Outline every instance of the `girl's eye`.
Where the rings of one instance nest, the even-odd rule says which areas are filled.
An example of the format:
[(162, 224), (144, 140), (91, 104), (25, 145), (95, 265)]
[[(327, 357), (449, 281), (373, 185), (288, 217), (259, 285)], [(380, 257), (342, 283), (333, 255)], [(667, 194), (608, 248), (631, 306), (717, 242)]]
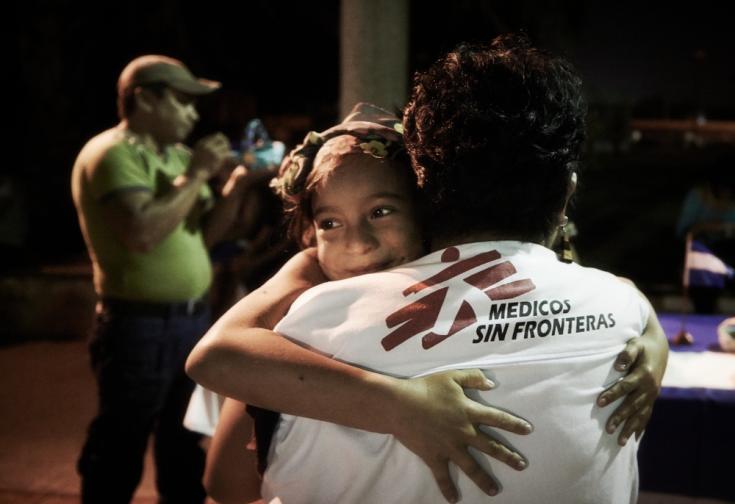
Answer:
[(384, 207), (380, 207), (372, 211), (371, 216), (373, 218), (379, 218), (384, 217), (394, 212), (394, 210), (390, 208)]
[(339, 227), (339, 222), (334, 219), (323, 219), (319, 221), (318, 220), (317, 226), (319, 229), (326, 230), (330, 230)]

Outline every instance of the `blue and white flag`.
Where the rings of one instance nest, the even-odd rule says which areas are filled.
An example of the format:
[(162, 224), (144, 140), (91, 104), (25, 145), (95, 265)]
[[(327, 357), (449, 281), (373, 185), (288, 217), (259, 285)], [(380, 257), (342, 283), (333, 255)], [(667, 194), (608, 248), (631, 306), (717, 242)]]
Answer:
[(688, 234), (687, 241), (686, 260), (685, 264), (683, 281), (685, 287), (693, 286), (697, 287), (724, 288), (725, 284), (727, 278), (732, 278), (734, 274), (733, 268), (725, 263), (711, 252), (708, 248), (701, 243), (693, 239)]

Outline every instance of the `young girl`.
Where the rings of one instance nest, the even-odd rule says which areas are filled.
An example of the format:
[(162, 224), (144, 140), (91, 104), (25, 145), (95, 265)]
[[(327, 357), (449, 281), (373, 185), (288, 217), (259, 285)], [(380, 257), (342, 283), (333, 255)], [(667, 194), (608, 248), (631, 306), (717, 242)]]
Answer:
[[(291, 217), (291, 233), (307, 248), (296, 256), (266, 284), (238, 304), (210, 330), (211, 335), (223, 330), (242, 332), (243, 338), (248, 338), (250, 387), (249, 402), (372, 431), (391, 433), (428, 463), (445, 495), (452, 495), (452, 482), (445, 473), (448, 459), (456, 463), (482, 488), (490, 492), (496, 485), (484, 471), (475, 471), (477, 465), (467, 452), (467, 445), (480, 445), (476, 438), (484, 436), (473, 425), (481, 423), (524, 435), (532, 429), (525, 421), (510, 414), (474, 403), (465, 397), (461, 387), (487, 389), (492, 386), (479, 371), (455, 371), (413, 380), (400, 380), (355, 368), (304, 349), (268, 331), (283, 317), (294, 299), (304, 290), (325, 280), (338, 280), (394, 267), (423, 255), (422, 234), (418, 222), (416, 180), (401, 149), (401, 127), (396, 118), (372, 106), (360, 105), (344, 122), (320, 134), (313, 134), (283, 162), (276, 186)], [(243, 405), (228, 399), (208, 456), (205, 484), (214, 498), (221, 502), (241, 502), (258, 498), (258, 482), (255, 476), (253, 454), (243, 449), (252, 432)], [(656, 393), (655, 380), (632, 373), (636, 392), (629, 397), (639, 406), (634, 412), (629, 405), (612, 415), (615, 425), (626, 421), (624, 432), (641, 430)], [(498, 441), (483, 451), (519, 470), (525, 467), (524, 458)], [(619, 362), (635, 362), (640, 343), (630, 343)], [(261, 457), (267, 454), (268, 435), (258, 437)], [(196, 379), (197, 349), (191, 355), (188, 368)], [(623, 395), (619, 387), (606, 392), (608, 403)], [(297, 366), (273, 367), (293, 355)], [(228, 376), (233, 369), (225, 365), (216, 370), (220, 376)], [(205, 337), (198, 351), (208, 344)], [(468, 427), (475, 435), (467, 436)]]

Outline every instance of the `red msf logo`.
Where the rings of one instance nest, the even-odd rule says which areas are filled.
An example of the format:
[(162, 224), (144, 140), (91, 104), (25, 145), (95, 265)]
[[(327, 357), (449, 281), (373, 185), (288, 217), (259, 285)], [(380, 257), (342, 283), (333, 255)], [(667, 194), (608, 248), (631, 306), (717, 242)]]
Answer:
[[(389, 351), (413, 337), (433, 328), (437, 320), (449, 290), (449, 286), (445, 286), (431, 292), (391, 314), (386, 319), (387, 328), (396, 328), (381, 340), (384, 350)], [(492, 301), (515, 298), (535, 289), (533, 282), (529, 279), (516, 280), (500, 286), (492, 286), (518, 272), (510, 261), (504, 261), (462, 278), (464, 282), (483, 291)], [(442, 263), (453, 263), (434, 275), (403, 290), (403, 296), (406, 297), (437, 286), (478, 267), (501, 258), (500, 254), (494, 250), (482, 253), (466, 259), (460, 260), (458, 248), (449, 247), (442, 254), (441, 259)], [(429, 349), (461, 330), (477, 321), (476, 315), (471, 305), (463, 299), (448, 333), (440, 334), (431, 331), (422, 337), (422, 345), (424, 349)]]

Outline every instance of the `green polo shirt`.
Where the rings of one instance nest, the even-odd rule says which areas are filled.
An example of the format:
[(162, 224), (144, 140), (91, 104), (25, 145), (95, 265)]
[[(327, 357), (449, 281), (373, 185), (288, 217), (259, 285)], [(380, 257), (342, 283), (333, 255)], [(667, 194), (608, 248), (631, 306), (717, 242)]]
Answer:
[(138, 301), (173, 302), (199, 298), (208, 290), (212, 279), (211, 265), (202, 235), (200, 216), (213, 205), (212, 193), (208, 186), (202, 186), (198, 202), (187, 217), (165, 238), (150, 251), (143, 253), (131, 251), (122, 244), (105, 220), (101, 208), (108, 199), (123, 191), (149, 191), (157, 197), (172, 189), (174, 179), (185, 172), (191, 154), (182, 146), (169, 146), (160, 155), (128, 136), (118, 127), (103, 133), (89, 141), (82, 150), (74, 166), (72, 177), (72, 190), (82, 230), (93, 264), (95, 287), (98, 295)]

